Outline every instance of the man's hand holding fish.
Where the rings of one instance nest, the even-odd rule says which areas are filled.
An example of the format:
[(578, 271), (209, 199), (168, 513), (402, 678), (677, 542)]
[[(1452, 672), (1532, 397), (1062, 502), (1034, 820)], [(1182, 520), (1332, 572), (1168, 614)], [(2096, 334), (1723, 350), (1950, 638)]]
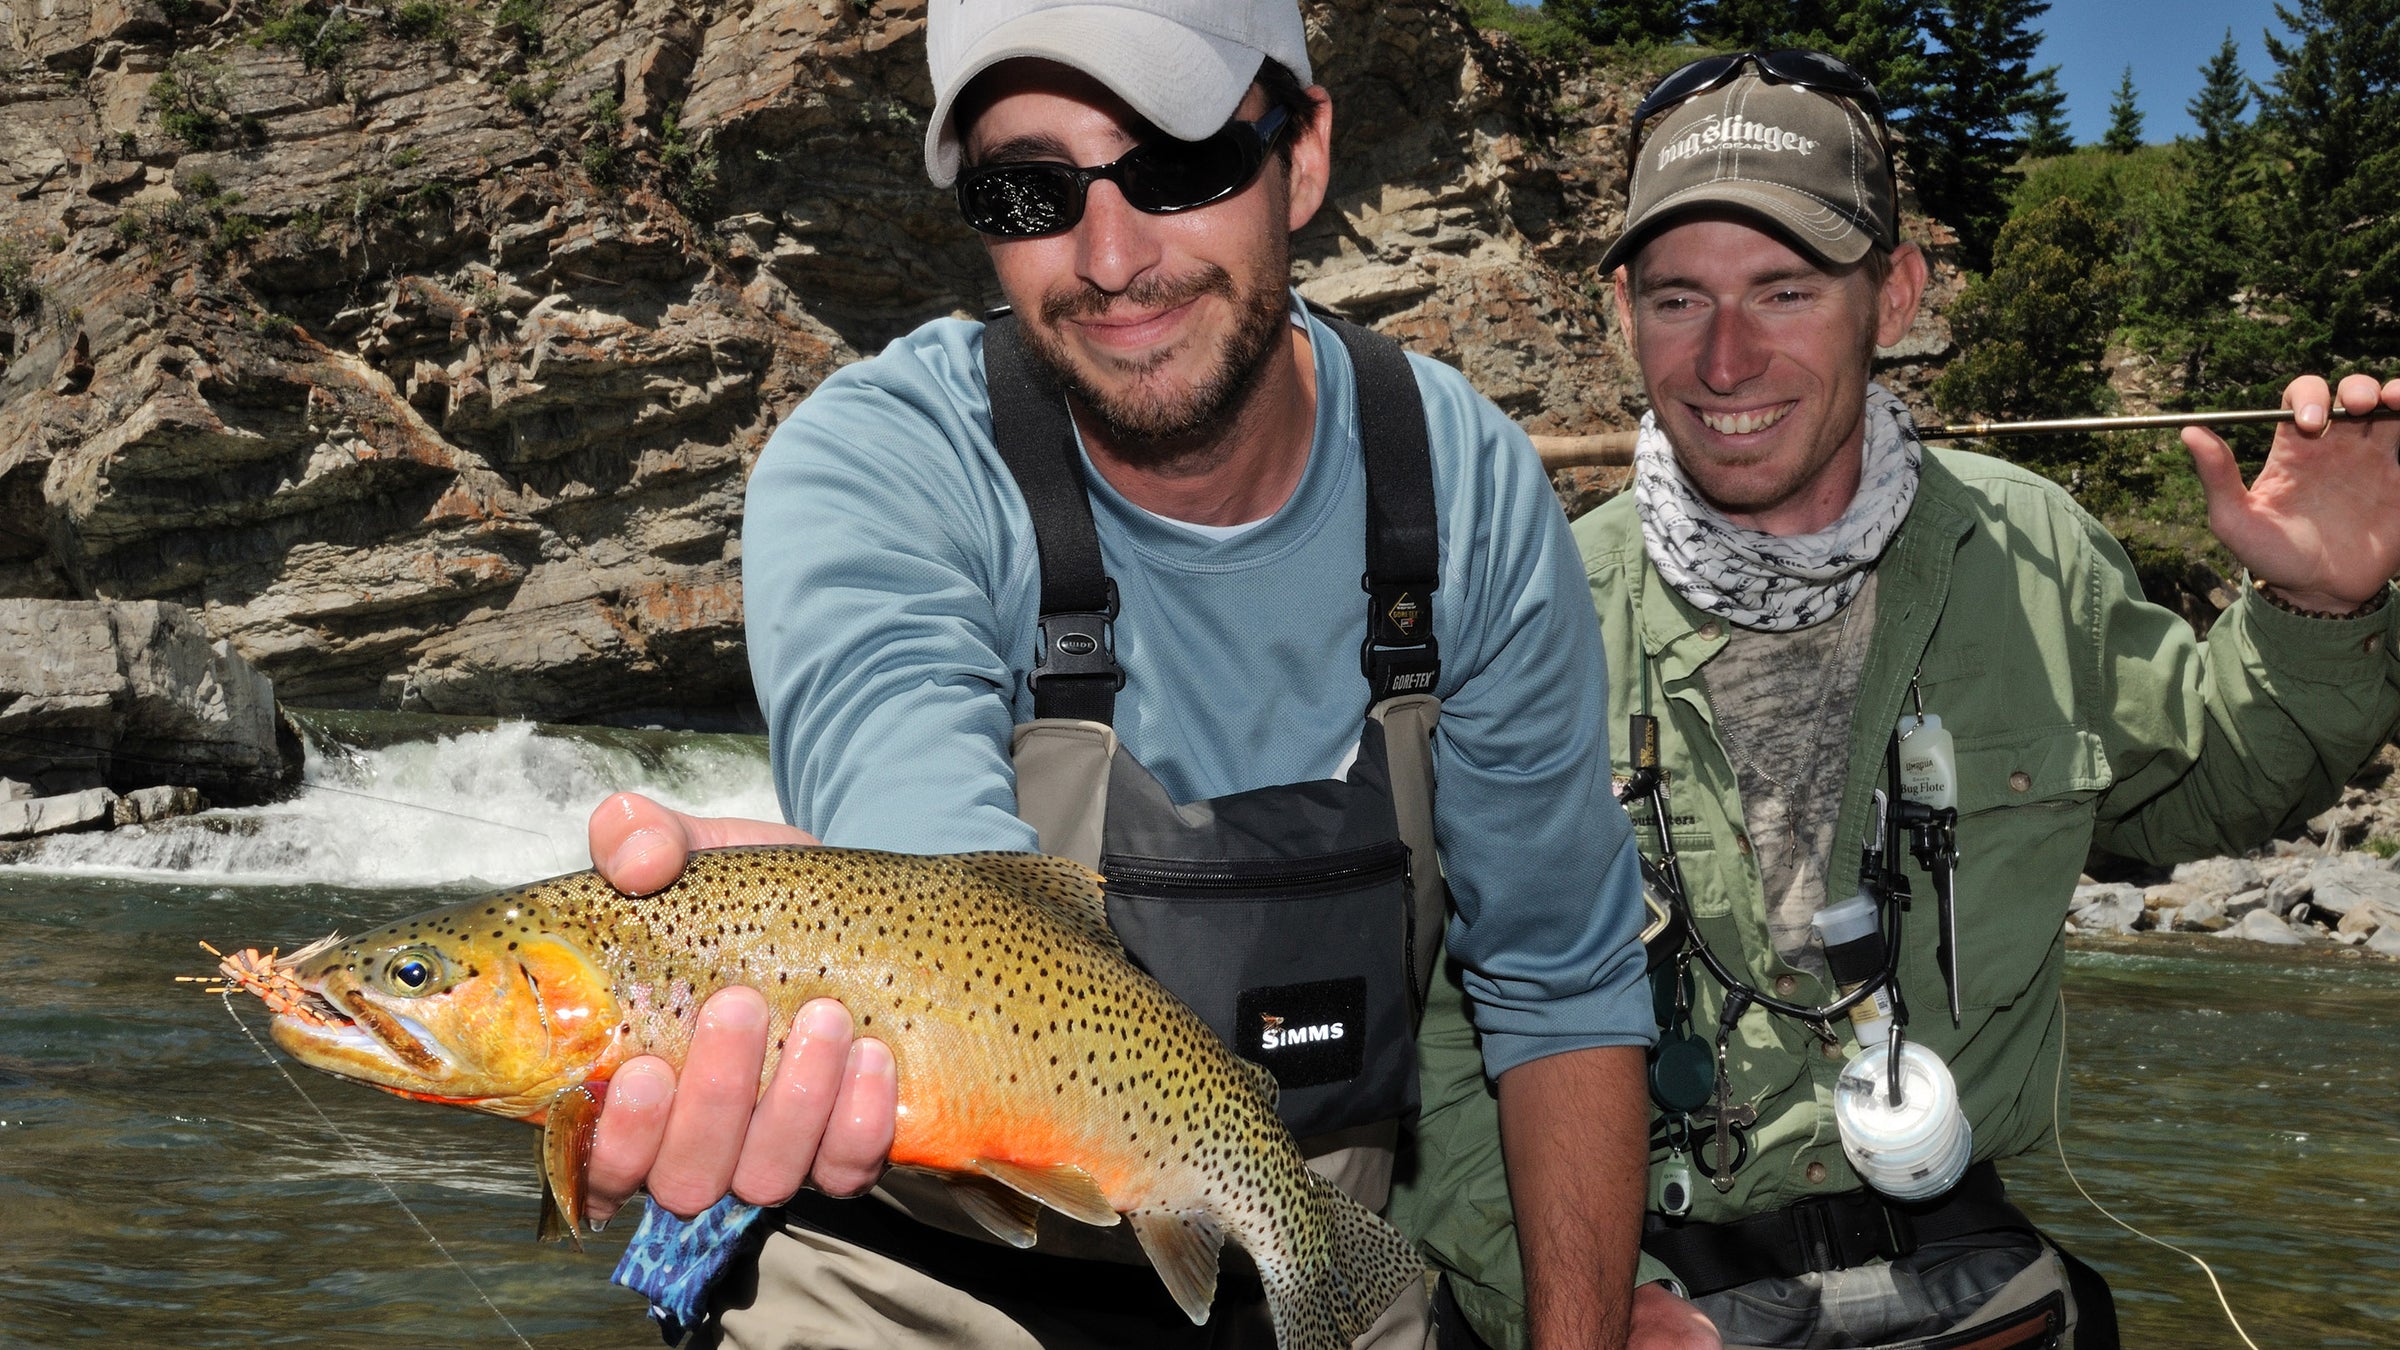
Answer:
[[(644, 1055), (626, 1062), (611, 1079), (586, 1175), (588, 1215), (593, 1223), (606, 1223), (638, 1189), (672, 1212), (689, 1219), (730, 1193), (753, 1205), (781, 1204), (806, 1184), (837, 1197), (860, 1194), (881, 1177), (893, 1135), (896, 1083), (889, 1048), (871, 1038), (853, 1039), (850, 1015), (837, 1000), (819, 998), (802, 1008), (767, 1090), (757, 1092), (767, 1050), (768, 1009), (758, 990), (736, 986), (716, 992), (703, 1004), (680, 1078), (662, 1058)], [(588, 827), (594, 864), (611, 885), (630, 895), (648, 895), (673, 884), (693, 849), (759, 844), (814, 844), (813, 836), (781, 822), (688, 816), (636, 794), (619, 793), (595, 808)]]

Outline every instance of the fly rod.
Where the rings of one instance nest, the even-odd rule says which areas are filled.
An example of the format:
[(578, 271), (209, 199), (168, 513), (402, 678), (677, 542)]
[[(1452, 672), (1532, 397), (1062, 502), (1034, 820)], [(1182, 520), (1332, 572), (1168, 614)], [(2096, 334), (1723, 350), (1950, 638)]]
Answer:
[[(2296, 416), (2294, 409), (2248, 410), (2055, 419), (2013, 422), (1983, 421), (1947, 424), (1918, 430), (1920, 440), (1945, 440), (1971, 437), (2111, 431), (2288, 422)], [(1625, 431), (1563, 436), (1539, 435), (1530, 437), (1547, 471), (1582, 466), (1623, 466), (1632, 464), (1636, 433)], [(2361, 414), (2349, 414), (2336, 403), (2328, 411), (2335, 420), (2391, 420), (2400, 417), (2400, 410), (2379, 406)]]

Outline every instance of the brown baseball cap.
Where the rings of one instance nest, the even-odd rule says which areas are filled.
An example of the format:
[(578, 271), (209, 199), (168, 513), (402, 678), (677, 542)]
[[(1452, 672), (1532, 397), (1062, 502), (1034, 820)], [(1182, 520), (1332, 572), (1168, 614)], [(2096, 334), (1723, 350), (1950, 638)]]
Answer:
[(1733, 80), (1670, 107), (1639, 137), (1631, 179), (1626, 227), (1600, 261), (1604, 274), (1630, 261), (1648, 237), (1677, 218), (1707, 210), (1732, 210), (1755, 216), (1802, 250), (1835, 267), (1855, 263), (1874, 247), (1896, 244), (1896, 207), (1885, 139), (1873, 117), (1848, 100), (1745, 70)]

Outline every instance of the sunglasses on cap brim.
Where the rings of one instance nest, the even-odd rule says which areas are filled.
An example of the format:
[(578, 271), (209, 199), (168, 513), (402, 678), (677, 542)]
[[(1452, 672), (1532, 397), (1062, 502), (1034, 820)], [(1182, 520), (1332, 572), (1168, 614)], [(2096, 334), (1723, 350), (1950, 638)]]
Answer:
[(1110, 164), (1082, 167), (1055, 161), (1012, 161), (966, 170), (956, 180), (956, 198), (965, 221), (978, 232), (1001, 238), (1030, 238), (1072, 230), (1084, 215), (1088, 187), (1097, 180), (1114, 183), (1129, 206), (1148, 214), (1171, 214), (1207, 206), (1242, 191), (1256, 178), (1288, 120), (1285, 109), (1275, 108), (1255, 122), (1235, 120), (1201, 141), (1185, 141), (1163, 136), (1140, 143)]
[(1633, 168), (1638, 164), (1641, 135), (1647, 121), (1688, 99), (1729, 84), (1747, 67), (1755, 67), (1764, 78), (1851, 101), (1875, 120), (1896, 213), (1898, 201), (1897, 179), (1890, 134), (1879, 95), (1872, 83), (1852, 67), (1824, 53), (1803, 49), (1779, 49), (1768, 51), (1748, 51), (1700, 58), (1665, 75), (1638, 104), (1632, 117), (1626, 163), (1629, 198)]

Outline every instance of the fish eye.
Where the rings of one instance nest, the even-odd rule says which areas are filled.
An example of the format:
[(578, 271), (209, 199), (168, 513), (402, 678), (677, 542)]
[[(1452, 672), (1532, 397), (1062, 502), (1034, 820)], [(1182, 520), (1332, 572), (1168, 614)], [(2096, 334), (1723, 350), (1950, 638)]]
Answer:
[(401, 952), (393, 957), (384, 969), (384, 982), (396, 992), (404, 994), (420, 994), (430, 989), (439, 973), (439, 967), (435, 959), (428, 953), (413, 950)]

